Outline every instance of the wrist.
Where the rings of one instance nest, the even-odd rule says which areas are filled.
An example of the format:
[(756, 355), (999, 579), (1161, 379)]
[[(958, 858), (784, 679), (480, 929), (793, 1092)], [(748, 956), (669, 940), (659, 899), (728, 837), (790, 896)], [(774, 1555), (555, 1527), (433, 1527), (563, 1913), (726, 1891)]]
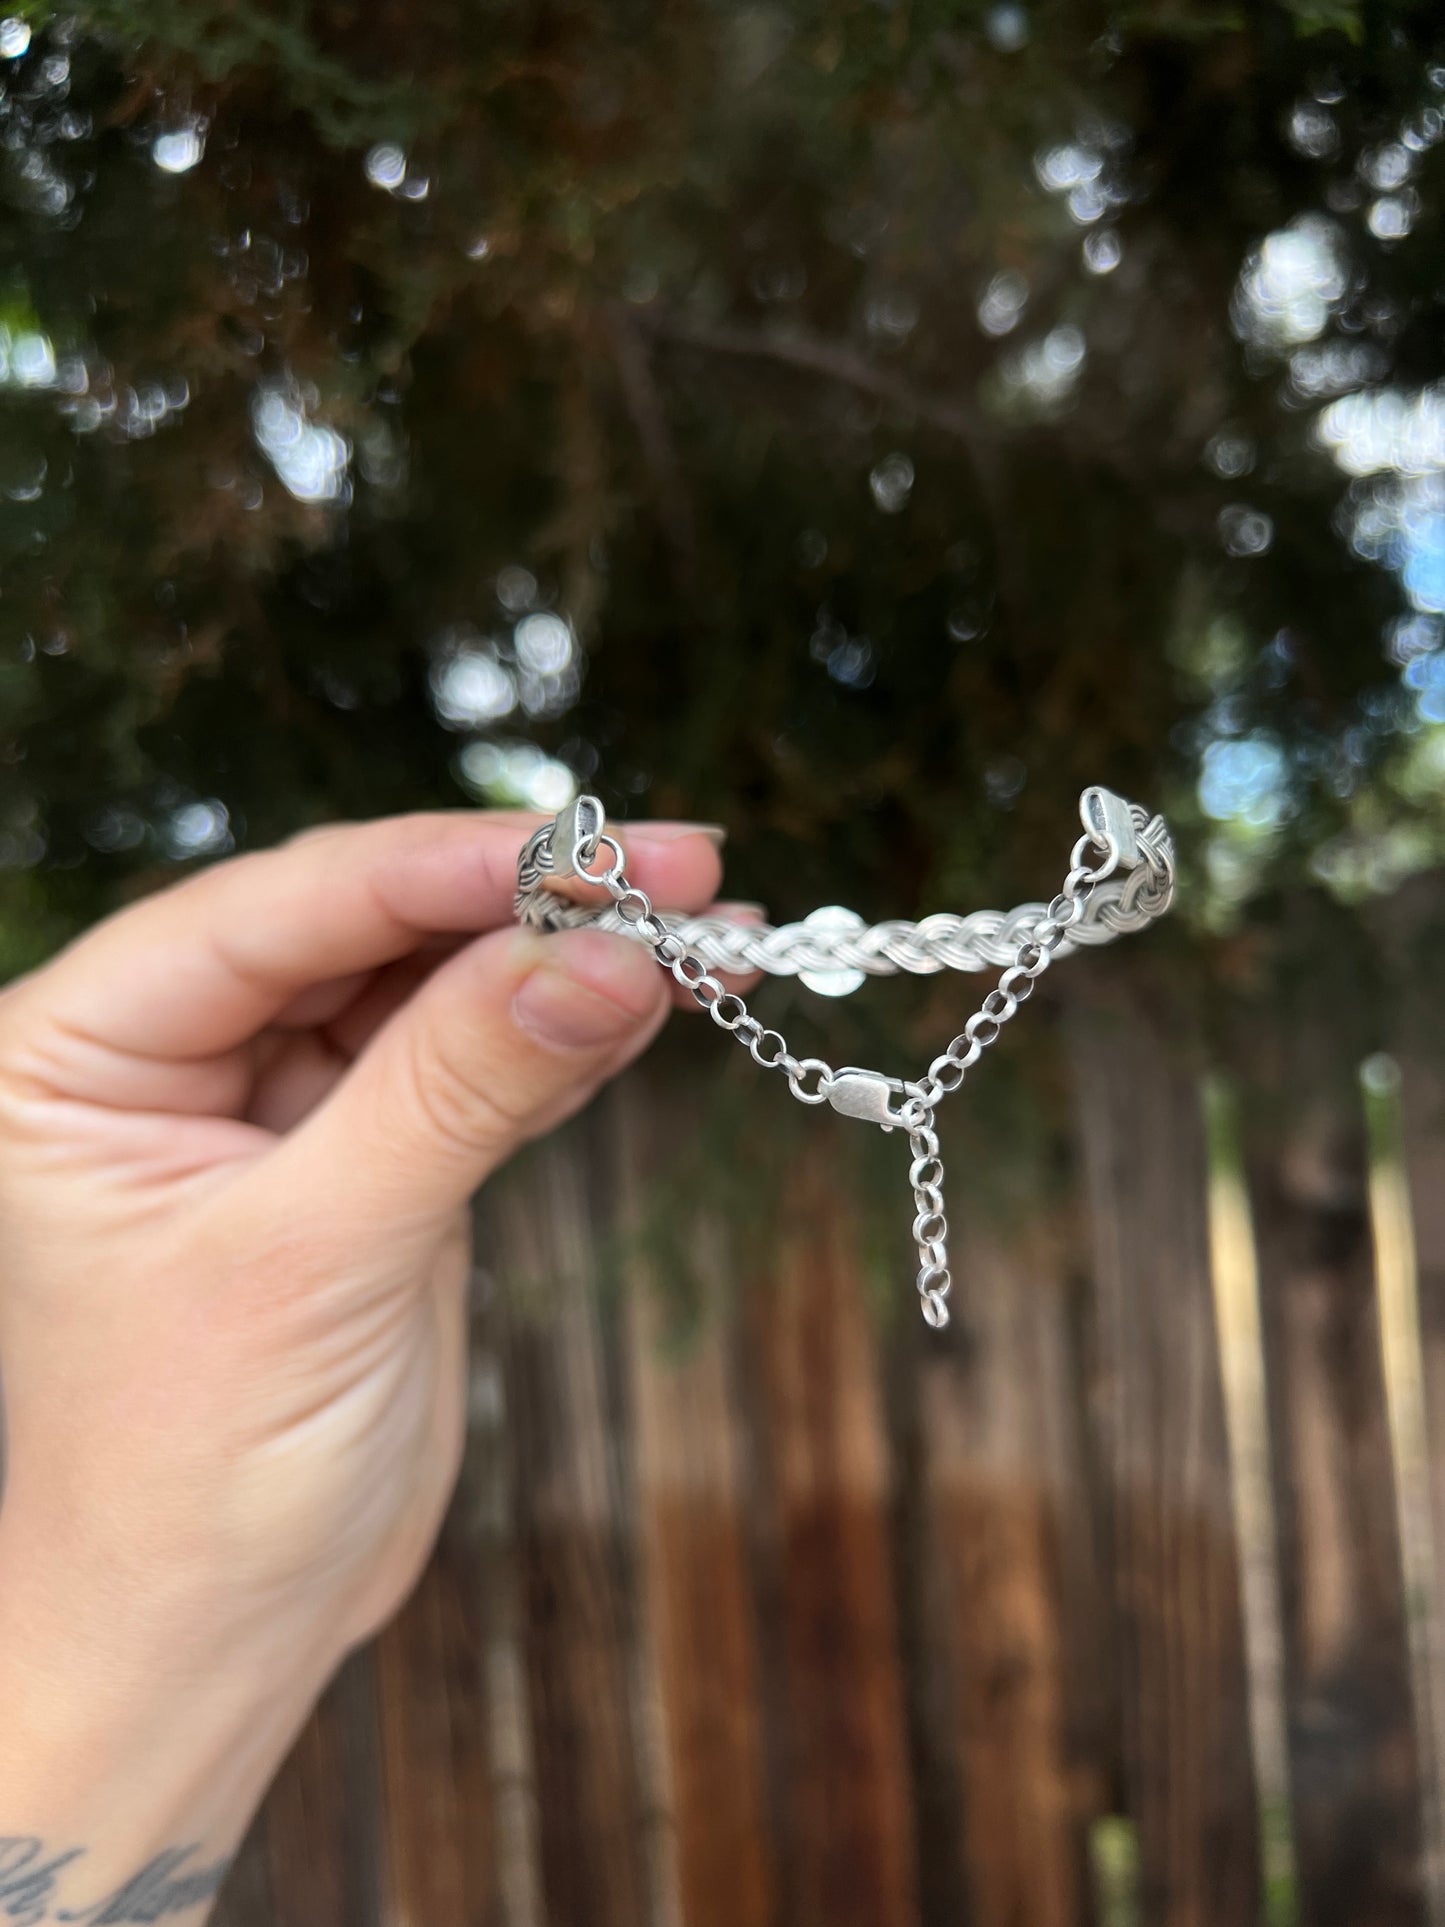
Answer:
[(339, 1631), (345, 1620), (334, 1598), (320, 1590), (279, 1587), (251, 1571), (244, 1545), (130, 1516), (112, 1493), (108, 1504), (85, 1507), (13, 1479), (0, 1508), (0, 1661), (10, 1649), (31, 1654), (38, 1669), (56, 1663), (66, 1679), (85, 1678), (91, 1695), (109, 1693), (133, 1701), (147, 1688), (169, 1690), (183, 1703), (228, 1684), (239, 1698), (314, 1697), (350, 1647)]
[(321, 1653), (297, 1654), (282, 1668), (276, 1652), (233, 1642), (212, 1649), (205, 1664), (203, 1628), (166, 1640), (160, 1624), (131, 1613), (104, 1615), (104, 1586), (87, 1588), (69, 1607), (7, 1564), (8, 1542), (0, 1537), (0, 1918), (38, 1925), (51, 1920), (204, 1920), (236, 1845), (332, 1668)]

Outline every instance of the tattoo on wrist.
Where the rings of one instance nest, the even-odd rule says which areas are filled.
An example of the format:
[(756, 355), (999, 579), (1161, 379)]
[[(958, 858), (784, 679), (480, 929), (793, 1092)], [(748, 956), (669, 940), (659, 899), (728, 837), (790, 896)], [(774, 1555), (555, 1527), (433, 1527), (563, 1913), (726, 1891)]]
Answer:
[(42, 1927), (42, 1923), (85, 1923), (87, 1927), (122, 1927), (126, 1923), (151, 1923), (172, 1919), (216, 1898), (229, 1868), (229, 1857), (209, 1864), (195, 1859), (199, 1849), (194, 1845), (171, 1847), (153, 1857), (134, 1876), (85, 1905), (60, 1904), (60, 1882), (85, 1857), (84, 1847), (53, 1849), (36, 1835), (0, 1836), (0, 1921), (16, 1927)]

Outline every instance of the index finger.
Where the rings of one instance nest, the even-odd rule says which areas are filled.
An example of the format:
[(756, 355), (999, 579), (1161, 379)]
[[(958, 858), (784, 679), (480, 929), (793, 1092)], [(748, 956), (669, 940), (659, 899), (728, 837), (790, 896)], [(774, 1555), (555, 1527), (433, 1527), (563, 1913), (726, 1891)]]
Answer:
[[(268, 850), (229, 859), (112, 917), (60, 953), (42, 971), (46, 1012), (68, 1030), (114, 1051), (149, 1059), (190, 1060), (219, 1055), (247, 1041), (307, 987), (393, 962), (436, 933), (481, 933), (511, 916), (517, 854), (541, 818), (459, 811), (416, 814), (326, 828)], [(716, 845), (703, 830), (638, 823), (623, 832), (640, 882), (664, 904), (698, 908), (714, 895), (721, 871)]]

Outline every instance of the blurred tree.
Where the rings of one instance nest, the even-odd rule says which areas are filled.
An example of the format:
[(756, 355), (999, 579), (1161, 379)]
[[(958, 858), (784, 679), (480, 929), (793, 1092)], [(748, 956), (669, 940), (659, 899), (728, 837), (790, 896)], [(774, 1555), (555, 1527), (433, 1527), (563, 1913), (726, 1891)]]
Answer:
[(165, 865), (316, 819), (473, 798), (551, 802), (582, 779), (619, 808), (699, 812), (733, 826), (736, 882), (786, 914), (841, 896), (872, 915), (1049, 893), (1078, 788), (1099, 779), (1169, 808), (1193, 863), (1192, 954), (1214, 969), (1218, 930), (1276, 927), (1283, 906), (1358, 902), (1439, 858), (1445, 778), (1445, 420), (1439, 403), (1444, 82), (1425, 5), (1001, 4), (816, 0), (749, 6), (432, 5), (142, 0), (62, 10), (31, 3), (4, 25), (0, 235), (0, 824), (6, 961), (16, 968)]

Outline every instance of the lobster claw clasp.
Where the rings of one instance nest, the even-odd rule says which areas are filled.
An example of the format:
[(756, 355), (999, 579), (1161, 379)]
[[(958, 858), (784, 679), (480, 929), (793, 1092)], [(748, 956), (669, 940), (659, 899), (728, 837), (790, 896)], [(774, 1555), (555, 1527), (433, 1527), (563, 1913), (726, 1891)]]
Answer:
[(1136, 868), (1142, 859), (1130, 804), (1126, 800), (1104, 787), (1095, 785), (1084, 790), (1080, 799), (1080, 815), (1083, 826), (1092, 841), (1106, 853), (1106, 863), (1094, 874), (1097, 881), (1121, 869), (1128, 872)]
[(901, 1108), (908, 1094), (904, 1081), (867, 1068), (844, 1067), (834, 1070), (826, 1088), (828, 1103), (840, 1114), (877, 1124), (885, 1131), (908, 1127)]

